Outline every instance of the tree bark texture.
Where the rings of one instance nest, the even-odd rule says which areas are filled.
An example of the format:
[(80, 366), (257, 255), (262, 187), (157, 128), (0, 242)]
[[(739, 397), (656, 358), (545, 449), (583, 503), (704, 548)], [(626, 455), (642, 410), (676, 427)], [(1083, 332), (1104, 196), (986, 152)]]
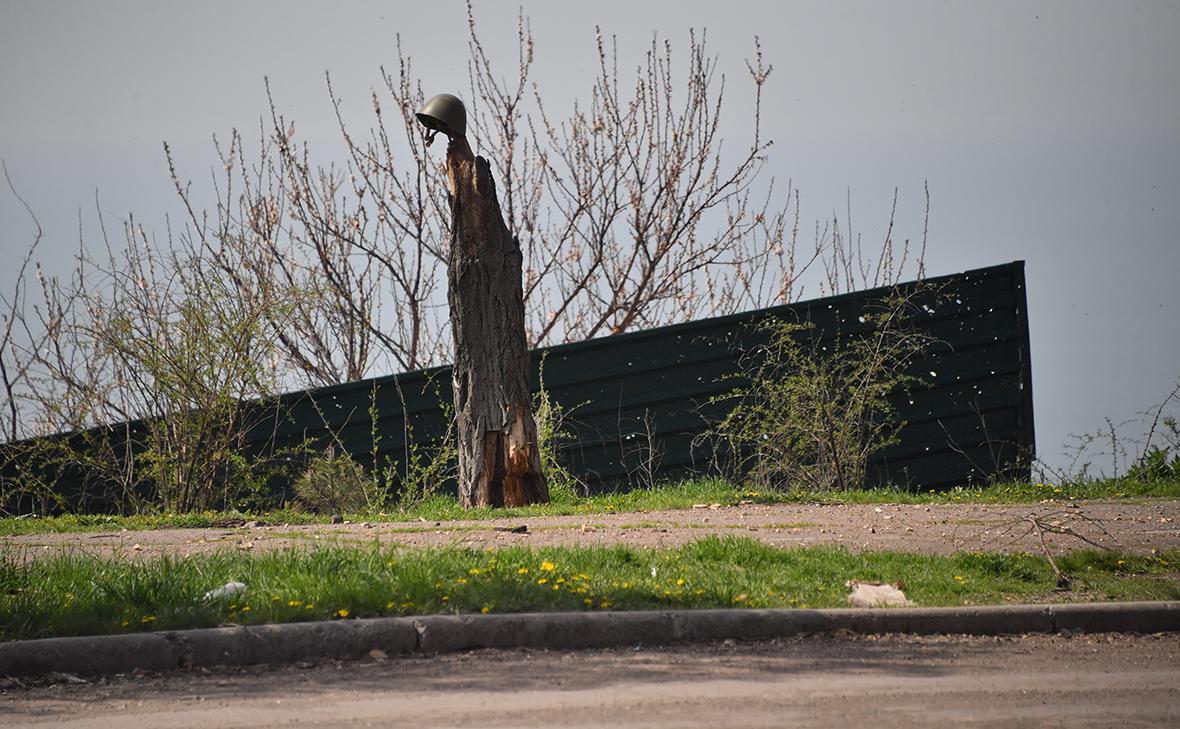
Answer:
[(488, 161), (474, 157), (465, 139), (457, 137), (448, 146), (447, 162), (452, 194), (452, 234), (448, 273), (448, 299), (454, 344), (453, 386), (458, 438), (459, 499), (464, 506), (513, 506), (548, 502), (548, 490), (541, 464), (528, 384), (529, 361), (525, 334), (522, 285), (522, 254), (518, 243), (504, 223)]

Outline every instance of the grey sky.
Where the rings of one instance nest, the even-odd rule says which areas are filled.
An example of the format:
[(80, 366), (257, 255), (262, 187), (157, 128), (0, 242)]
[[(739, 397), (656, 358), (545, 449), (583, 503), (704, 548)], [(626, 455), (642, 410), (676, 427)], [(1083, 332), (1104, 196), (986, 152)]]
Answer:
[[(928, 269), (933, 275), (1017, 259), (1027, 259), (1039, 450), (1053, 462), (1067, 433), (1096, 429), (1105, 415), (1120, 420), (1164, 397), (1180, 372), (1180, 82), (1180, 4), (1152, 2), (673, 2), (597, 2), (524, 2), (537, 43), (536, 81), (557, 109), (586, 94), (594, 69), (594, 25), (618, 36), (625, 68), (631, 66), (657, 32), (683, 49), (689, 27), (705, 28), (731, 90), (728, 118), (734, 143), (741, 142), (739, 115), (748, 108), (744, 66), (757, 33), (774, 71), (765, 94), (766, 131), (775, 141), (769, 172), (800, 187), (805, 217), (821, 218), (843, 209), (846, 189), (851, 188), (853, 220), (868, 242), (880, 240), (893, 187), (900, 187), (899, 226), (903, 236), (920, 236), (923, 180), (929, 180), (932, 199)], [(213, 156), (210, 135), (254, 129), (265, 105), (262, 77), (268, 75), (281, 110), (297, 120), (300, 135), (330, 152), (338, 142), (322, 76), (329, 69), (354, 123), (367, 124), (367, 90), (380, 83), (378, 65), (393, 63), (398, 32), (428, 91), (465, 90), (465, 18), (462, 3), (11, 2), (0, 1), (0, 156), (47, 231), (46, 255), (64, 260), (77, 240), (78, 208), (91, 209), (97, 188), (105, 212), (117, 219), (131, 210), (153, 226), (174, 210), (160, 143), (171, 141), (187, 174), (204, 182)], [(477, 2), (481, 35), (507, 75), (514, 70), (516, 4)], [(7, 191), (0, 195), (0, 251), (8, 261), (28, 244), (29, 224)]]

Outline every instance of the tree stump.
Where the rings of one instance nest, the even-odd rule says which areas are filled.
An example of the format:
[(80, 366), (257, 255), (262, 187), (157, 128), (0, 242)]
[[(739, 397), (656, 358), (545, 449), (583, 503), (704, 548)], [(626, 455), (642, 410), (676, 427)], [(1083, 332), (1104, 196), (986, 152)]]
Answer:
[(451, 139), (446, 158), (452, 196), (452, 230), (448, 274), (448, 299), (454, 344), (453, 386), (458, 438), (459, 496), (462, 506), (517, 506), (548, 501), (548, 488), (542, 471), (528, 384), (529, 361), (524, 326), (521, 249), (503, 221), (488, 160), (474, 157), (464, 137)]

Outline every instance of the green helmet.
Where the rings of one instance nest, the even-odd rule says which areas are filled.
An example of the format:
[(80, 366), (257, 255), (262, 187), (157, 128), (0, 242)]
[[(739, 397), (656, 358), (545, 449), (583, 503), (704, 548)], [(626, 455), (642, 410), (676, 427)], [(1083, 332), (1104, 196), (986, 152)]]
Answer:
[(465, 137), (466, 125), (466, 112), (462, 101), (454, 95), (444, 93), (435, 96), (428, 100), (416, 115), (419, 122), (429, 129), (446, 134), (451, 137)]

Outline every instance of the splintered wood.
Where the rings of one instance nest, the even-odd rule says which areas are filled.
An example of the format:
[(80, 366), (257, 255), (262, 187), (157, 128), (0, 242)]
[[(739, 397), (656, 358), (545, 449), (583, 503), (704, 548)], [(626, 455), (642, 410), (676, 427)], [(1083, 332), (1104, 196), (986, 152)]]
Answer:
[(519, 245), (504, 224), (488, 162), (483, 157), (474, 157), (465, 139), (457, 137), (448, 146), (447, 165), (452, 195), (452, 233), (448, 272), (448, 298), (455, 351), (453, 379), (458, 438), (459, 498), (464, 506), (517, 506), (548, 501), (548, 489), (541, 465), (528, 385), (528, 360), (521, 281), (522, 254)]

